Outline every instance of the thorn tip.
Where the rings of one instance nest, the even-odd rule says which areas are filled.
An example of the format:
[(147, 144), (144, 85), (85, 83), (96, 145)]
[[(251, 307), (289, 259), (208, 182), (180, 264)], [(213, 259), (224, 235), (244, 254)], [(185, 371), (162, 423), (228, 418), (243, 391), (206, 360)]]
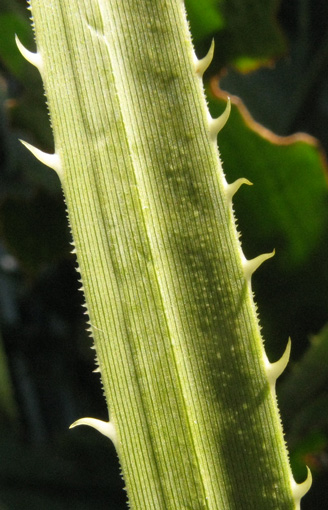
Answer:
[(227, 98), (227, 103), (224, 111), (219, 117), (215, 119), (211, 118), (209, 124), (209, 129), (211, 138), (215, 141), (218, 134), (223, 128), (225, 125), (230, 115), (231, 109), (231, 104), (230, 97)]
[(244, 270), (244, 274), (247, 281), (250, 281), (253, 273), (255, 272), (262, 263), (275, 255), (275, 250), (274, 250), (270, 253), (266, 253), (258, 256), (250, 260), (244, 259), (243, 266)]
[(226, 189), (226, 196), (229, 203), (231, 203), (232, 199), (235, 194), (243, 184), (252, 185), (254, 184), (247, 179), (245, 178), (240, 178), (230, 184), (227, 184)]
[(270, 386), (274, 388), (277, 378), (282, 374), (286, 367), (289, 361), (291, 349), (291, 340), (289, 337), (286, 348), (282, 356), (277, 362), (271, 363), (267, 360), (266, 363), (266, 370)]
[(102, 434), (109, 438), (113, 443), (116, 448), (117, 446), (117, 440), (116, 431), (113, 423), (109, 422), (105, 422), (100, 420), (87, 417), (80, 419), (76, 420), (69, 428), (71, 429), (77, 426), (81, 425), (85, 425), (90, 426), (95, 429)]
[(46, 153), (35, 147), (24, 140), (19, 140), (39, 161), (52, 169), (58, 174), (59, 178), (63, 177), (62, 176), (63, 172), (59, 156), (57, 153), (52, 154)]
[(15, 36), (15, 41), (18, 49), (22, 56), (30, 63), (39, 69), (40, 73), (42, 69), (42, 58), (40, 53), (38, 52), (32, 52), (26, 49), (19, 39), (16, 33)]
[(296, 503), (296, 508), (299, 509), (299, 505), (300, 501), (309, 490), (311, 488), (312, 482), (312, 475), (310, 470), (308, 466), (306, 466), (307, 470), (307, 477), (304, 482), (303, 482), (299, 484), (292, 480), (292, 491), (295, 503)]
[(203, 75), (211, 63), (213, 58), (215, 45), (214, 38), (213, 38), (208, 52), (204, 58), (198, 60), (196, 56), (195, 59), (195, 71), (198, 76), (202, 78)]

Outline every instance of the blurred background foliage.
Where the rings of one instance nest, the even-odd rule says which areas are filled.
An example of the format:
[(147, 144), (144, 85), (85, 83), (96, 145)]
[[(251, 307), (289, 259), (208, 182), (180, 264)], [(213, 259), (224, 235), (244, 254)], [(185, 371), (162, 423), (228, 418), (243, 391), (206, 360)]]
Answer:
[[(202, 58), (214, 36), (216, 45), (215, 58), (205, 77), (210, 108), (213, 116), (221, 113), (227, 93), (233, 98), (232, 114), (226, 128), (219, 134), (219, 145), (228, 182), (244, 176), (255, 184), (251, 187), (243, 187), (236, 196), (235, 208), (244, 251), (248, 258), (276, 248), (276, 255), (255, 274), (254, 287), (269, 358), (274, 361), (283, 353), (289, 335), (292, 339), (292, 359), (278, 386), (280, 407), (295, 476), (299, 482), (305, 477), (305, 462), (311, 467), (314, 479), (313, 487), (303, 501), (302, 510), (328, 508), (328, 325), (328, 207), (326, 154), (328, 150), (328, 4), (325, 0), (185, 0), (197, 55)], [(17, 141), (20, 137), (47, 151), (52, 151), (53, 142), (40, 78), (36, 70), (22, 59), (14, 44), (15, 32), (30, 50), (35, 46), (24, 0), (0, 0), (0, 410), (0, 510), (33, 509), (126, 509), (125, 496), (114, 449), (105, 438), (86, 428), (68, 431), (68, 426), (77, 418), (87, 415), (107, 419), (107, 414), (98, 375), (92, 373), (94, 363), (81, 306), (82, 296), (77, 290), (76, 262), (71, 254), (64, 202), (57, 176), (37, 162)]]

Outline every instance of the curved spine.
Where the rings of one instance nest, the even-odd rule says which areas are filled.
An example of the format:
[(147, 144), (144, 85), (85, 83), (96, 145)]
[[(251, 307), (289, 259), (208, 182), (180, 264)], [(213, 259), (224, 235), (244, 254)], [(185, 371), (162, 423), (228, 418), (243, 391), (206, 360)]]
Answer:
[(40, 73), (42, 73), (43, 67), (43, 61), (40, 52), (32, 52), (26, 49), (24, 45), (22, 44), (17, 35), (15, 35), (15, 41), (18, 49), (23, 57), (30, 63), (38, 69)]
[(296, 483), (293, 478), (291, 485), (292, 485), (292, 493), (294, 498), (295, 504), (295, 510), (300, 510), (300, 502), (301, 500), (304, 496), (310, 489), (312, 484), (312, 475), (310, 470), (308, 466), (306, 466), (307, 468), (307, 477), (304, 482), (300, 483), (301, 484)]
[(289, 361), (291, 349), (291, 339), (289, 338), (286, 348), (282, 356), (277, 362), (271, 363), (267, 359), (265, 360), (266, 370), (267, 375), (269, 382), (271, 388), (275, 388), (275, 384), (278, 377), (282, 374), (286, 367)]
[(56, 153), (52, 154), (46, 153), (42, 151), (34, 146), (23, 140), (19, 140), (35, 157), (38, 160), (42, 163), (55, 171), (61, 180), (63, 175), (63, 171), (59, 155)]
[(205, 57), (201, 59), (197, 59), (196, 55), (194, 57), (195, 73), (201, 78), (202, 78), (206, 70), (207, 70), (211, 63), (213, 59), (215, 46), (214, 38), (213, 38), (208, 52)]
[(271, 258), (275, 255), (275, 250), (274, 250), (270, 253), (266, 253), (258, 256), (252, 259), (248, 260), (244, 257), (243, 263), (243, 267), (244, 273), (246, 280), (250, 282), (253, 274), (260, 266), (265, 261)]
[(117, 447), (117, 437), (115, 428), (112, 422), (105, 422), (101, 420), (88, 417), (82, 418), (75, 421), (69, 428), (71, 429), (77, 426), (84, 425), (89, 426), (95, 429), (102, 434), (110, 439), (113, 443), (116, 449)]
[(240, 178), (230, 184), (227, 184), (225, 189), (227, 200), (231, 205), (233, 197), (239, 189), (243, 184), (252, 185), (254, 184), (247, 179), (245, 178)]
[(231, 109), (231, 102), (229, 97), (228, 96), (226, 107), (224, 111), (218, 118), (214, 119), (210, 116), (209, 121), (209, 130), (211, 139), (216, 142), (216, 140), (218, 133), (222, 130), (226, 123), (230, 115)]

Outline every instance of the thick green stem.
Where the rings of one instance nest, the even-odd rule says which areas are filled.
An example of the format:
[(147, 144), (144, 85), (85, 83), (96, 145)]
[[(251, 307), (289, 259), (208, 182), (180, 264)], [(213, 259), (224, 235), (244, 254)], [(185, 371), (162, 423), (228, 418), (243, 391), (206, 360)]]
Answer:
[(226, 509), (293, 510), (306, 489), (293, 483), (275, 398), (274, 382), (286, 361), (270, 366), (265, 355), (250, 285), (251, 274), (266, 257), (245, 261), (238, 241), (230, 199), (236, 188), (226, 185), (216, 145), (216, 135), (222, 120), (216, 123), (209, 117), (200, 76), (203, 66), (195, 61), (182, 0), (51, 0), (31, 0), (38, 54), (29, 57), (40, 69), (48, 100), (55, 141), (56, 154), (49, 158), (36, 154), (58, 172), (64, 191), (103, 384), (112, 422), (102, 430), (115, 440), (132, 509), (143, 510)]

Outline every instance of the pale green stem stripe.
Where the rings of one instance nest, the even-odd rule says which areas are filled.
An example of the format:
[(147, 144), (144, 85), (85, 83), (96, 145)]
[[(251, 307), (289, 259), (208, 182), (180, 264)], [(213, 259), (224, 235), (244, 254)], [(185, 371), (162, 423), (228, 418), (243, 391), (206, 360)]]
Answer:
[(42, 75), (48, 100), (56, 147), (63, 167), (62, 181), (107, 402), (118, 437), (118, 451), (131, 506), (135, 510), (241, 510), (289, 510), (294, 508), (291, 474), (274, 393), (270, 388), (266, 373), (264, 351), (250, 285), (244, 276), (242, 255), (231, 209), (225, 194), (225, 181), (216, 146), (209, 134), (207, 107), (200, 80), (194, 70), (192, 48), (182, 0), (51, 0), (32, 0), (38, 50), (43, 60)]

